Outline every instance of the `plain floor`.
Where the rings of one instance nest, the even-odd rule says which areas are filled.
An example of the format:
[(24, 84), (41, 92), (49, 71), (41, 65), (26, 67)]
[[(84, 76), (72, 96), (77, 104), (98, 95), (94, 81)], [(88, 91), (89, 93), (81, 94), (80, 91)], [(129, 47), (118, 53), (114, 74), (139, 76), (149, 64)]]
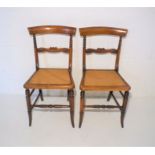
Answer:
[[(33, 111), (33, 118), (32, 127), (28, 127), (28, 119), (25, 99), (25, 95), (0, 95), (0, 146), (155, 146), (155, 107), (154, 98), (137, 98), (131, 97), (129, 101), (129, 105), (127, 111), (125, 119), (125, 127), (126, 128), (122, 129), (120, 123), (120, 112), (116, 110), (112, 111), (106, 110), (90, 110), (85, 112), (84, 120), (81, 129), (78, 128), (79, 114), (79, 95), (76, 96), (75, 121), (76, 128), (71, 128), (70, 117), (68, 110), (52, 110), (54, 109), (41, 110), (37, 109)], [(60, 103), (67, 103), (66, 98), (64, 97), (44, 97), (44, 103), (49, 103), (53, 104)], [(107, 103), (106, 98), (100, 98), (89, 98), (86, 103), (95, 104), (113, 104), (114, 102), (112, 99)]]

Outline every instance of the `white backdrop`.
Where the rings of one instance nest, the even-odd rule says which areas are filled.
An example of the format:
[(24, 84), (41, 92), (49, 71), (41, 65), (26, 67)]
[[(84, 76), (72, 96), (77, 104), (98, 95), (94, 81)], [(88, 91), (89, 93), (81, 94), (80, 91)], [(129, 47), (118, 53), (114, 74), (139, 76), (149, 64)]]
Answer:
[[(132, 87), (132, 96), (141, 97), (151, 97), (155, 96), (154, 89), (155, 91), (155, 85), (154, 81), (155, 77), (155, 39), (154, 41), (155, 33), (155, 8), (0, 8), (0, 20), (1, 18), (0, 30), (0, 94), (24, 94), (23, 84), (33, 72), (35, 68), (34, 64), (34, 60), (32, 38), (28, 35), (27, 27), (39, 25), (62, 25), (79, 27), (92, 26), (107, 26), (125, 28), (129, 30), (127, 37), (123, 39), (123, 44), (120, 63), (120, 72)], [(82, 39), (79, 35), (78, 28), (77, 33), (74, 39), (73, 69), (73, 75), (76, 85), (76, 90), (79, 91), (79, 85), (81, 77), (82, 60), (81, 62), (82, 54)], [(102, 67), (105, 63), (108, 67), (110, 58), (106, 61), (99, 56), (97, 54), (94, 58), (90, 55), (88, 66)], [(52, 60), (51, 66), (54, 63), (59, 66), (65, 65), (65, 62), (61, 53), (59, 60), (57, 56)], [(43, 56), (42, 61), (42, 65), (47, 65), (47, 57)], [(97, 42), (89, 41), (89, 45), (97, 46)]]

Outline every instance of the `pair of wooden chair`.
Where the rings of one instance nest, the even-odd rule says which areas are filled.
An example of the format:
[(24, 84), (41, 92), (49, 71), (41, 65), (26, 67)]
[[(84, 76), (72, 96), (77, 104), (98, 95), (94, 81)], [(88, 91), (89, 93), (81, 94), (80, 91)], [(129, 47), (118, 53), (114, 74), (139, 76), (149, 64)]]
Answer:
[[(62, 26), (38, 26), (36, 27), (32, 27), (28, 28), (29, 32), (33, 37), (35, 58), (36, 70), (32, 76), (28, 80), (24, 85), (26, 95), (27, 105), (29, 120), (29, 126), (31, 126), (32, 120), (32, 110), (34, 107), (47, 108), (70, 108), (70, 115), (72, 127), (74, 127), (74, 93), (75, 85), (72, 76), (72, 67), (73, 37), (76, 32), (76, 28), (72, 27)], [(127, 30), (125, 29), (106, 27), (87, 27), (83, 28), (80, 28), (80, 34), (83, 38), (83, 75), (80, 86), (80, 112), (79, 127), (81, 127), (85, 108), (118, 108), (121, 112), (121, 126), (123, 127), (124, 118), (126, 110), (128, 99), (130, 87), (127, 83), (122, 77), (119, 73), (119, 61), (121, 48), (122, 38), (127, 34)], [(40, 68), (39, 63), (39, 59), (38, 54), (43, 52), (53, 52), (51, 53), (63, 52), (69, 54), (69, 59), (68, 68), (64, 69), (65, 68), (54, 69), (56, 68)], [(117, 55), (116, 56), (115, 68), (112, 70), (86, 69), (86, 55), (91, 53), (105, 54), (109, 53)], [(100, 48), (94, 49), (90, 48), (86, 48), (86, 41), (87, 37), (96, 35), (111, 35), (119, 37), (118, 49), (110, 49)], [(69, 47), (67, 48), (50, 47), (48, 48), (41, 47), (37, 47), (37, 43), (36, 36), (39, 35), (44, 35), (47, 34), (60, 34), (69, 36)], [(39, 98), (39, 96), (43, 102), (43, 89), (60, 89), (67, 90), (67, 98), (69, 102), (69, 105), (63, 105), (53, 104), (55, 105), (36, 104)], [(112, 96), (117, 105), (86, 105), (85, 100), (85, 91), (108, 91), (109, 93), (107, 100), (109, 101)], [(123, 103), (121, 106), (114, 95), (113, 91), (119, 91), (123, 98)], [(32, 93), (37, 89), (39, 93), (33, 103), (32, 103), (31, 99)]]

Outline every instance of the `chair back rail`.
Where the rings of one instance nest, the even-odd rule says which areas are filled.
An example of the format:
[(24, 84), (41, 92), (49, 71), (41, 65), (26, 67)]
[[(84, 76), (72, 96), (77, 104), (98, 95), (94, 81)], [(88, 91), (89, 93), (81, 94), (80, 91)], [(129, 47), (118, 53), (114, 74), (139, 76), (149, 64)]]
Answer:
[(87, 27), (83, 28), (80, 28), (80, 35), (82, 36), (86, 36), (101, 35), (111, 35), (120, 36), (124, 36), (126, 35), (128, 30), (126, 29), (119, 28), (107, 27)]
[[(38, 53), (49, 52), (56, 53), (61, 52), (68, 53), (69, 55), (69, 64), (68, 66), (70, 73), (72, 69), (72, 48), (73, 36), (74, 36), (76, 32), (76, 28), (72, 27), (64, 26), (59, 26), (43, 25), (45, 26), (41, 26), (29, 27), (28, 30), (31, 36), (32, 34), (33, 38), (34, 48), (35, 58), (36, 70), (40, 69), (39, 68), (39, 60)], [(69, 47), (67, 48), (51, 47), (47, 48), (43, 47), (38, 48), (37, 45), (37, 35), (44, 35), (47, 34), (58, 34), (65, 35), (69, 36)]]
[[(108, 27), (83, 27), (85, 28), (80, 28), (80, 34), (83, 38), (83, 73), (86, 69), (86, 54), (96, 53), (97, 54), (105, 54), (109, 53), (114, 54), (116, 55), (115, 66), (115, 70), (118, 71), (119, 69), (119, 62), (121, 47), (122, 42), (122, 38), (125, 37), (128, 31), (127, 29), (118, 28)], [(119, 37), (119, 41), (117, 49), (111, 49), (99, 48), (95, 49), (91, 48), (86, 48), (86, 43), (87, 37), (91, 36), (95, 36), (98, 35), (104, 35), (115, 36)]]
[(47, 25), (43, 25), (45, 26), (41, 26), (29, 27), (28, 29), (30, 34), (33, 35), (37, 35), (52, 34), (59, 34), (70, 35), (68, 36), (72, 35), (75, 35), (76, 29), (77, 28), (65, 26), (57, 26), (53, 25), (55, 26)]

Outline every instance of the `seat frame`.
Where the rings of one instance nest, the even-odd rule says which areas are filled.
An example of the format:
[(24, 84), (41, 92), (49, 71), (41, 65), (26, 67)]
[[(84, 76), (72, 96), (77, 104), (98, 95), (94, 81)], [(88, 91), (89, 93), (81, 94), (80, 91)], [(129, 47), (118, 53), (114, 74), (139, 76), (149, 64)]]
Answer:
[[(30, 34), (33, 38), (34, 48), (35, 59), (36, 73), (39, 69), (39, 60), (38, 53), (43, 52), (55, 52), (53, 53), (61, 52), (68, 53), (69, 55), (69, 61), (68, 68), (69, 74), (71, 78), (71, 82), (73, 82), (73, 86), (72, 88), (67, 90), (67, 100), (69, 101), (69, 105), (51, 104), (47, 105), (43, 104), (36, 104), (40, 96), (41, 101), (43, 101), (43, 94), (42, 89), (39, 89), (39, 92), (36, 98), (32, 104), (31, 97), (32, 95), (36, 89), (34, 88), (35, 89), (25, 87), (25, 83), (24, 86), (25, 90), (26, 98), (28, 113), (29, 122), (29, 126), (31, 126), (32, 122), (32, 111), (34, 107), (45, 108), (69, 108), (70, 110), (70, 115), (72, 127), (74, 127), (74, 87), (74, 82), (72, 78), (72, 48), (73, 36), (74, 36), (76, 32), (76, 28), (72, 27), (64, 26), (46, 25), (42, 25), (44, 26), (29, 27), (28, 30)], [(37, 45), (37, 41), (36, 36), (39, 35), (44, 35), (46, 34), (58, 34), (65, 35), (69, 36), (69, 48), (59, 48), (55, 47), (45, 48), (38, 48)], [(59, 85), (58, 84), (57, 88), (58, 90), (59, 86)], [(63, 89), (67, 89), (65, 87), (65, 85)], [(47, 88), (48, 89), (49, 89), (48, 85)], [(55, 88), (56, 87), (52, 88), (55, 89)], [(62, 87), (60, 88), (61, 90), (62, 88)]]
[[(130, 87), (128, 84), (129, 88), (128, 90), (123, 92), (120, 90), (119, 92), (121, 95), (123, 99), (123, 102), (121, 106), (114, 95), (114, 91), (117, 91), (112, 89), (109, 92), (107, 99), (107, 101), (110, 101), (111, 97), (113, 98), (116, 104), (117, 105), (86, 105), (86, 103), (85, 98), (86, 100), (85, 92), (89, 90), (88, 89), (86, 90), (81, 89), (81, 85), (83, 84), (84, 76), (85, 78), (86, 66), (86, 54), (96, 53), (99, 54), (108, 54), (106, 53), (116, 54), (115, 67), (114, 71), (115, 70), (119, 75), (119, 63), (120, 55), (122, 40), (123, 37), (126, 36), (128, 30), (127, 29), (108, 27), (83, 27), (85, 28), (80, 28), (80, 34), (83, 38), (83, 75), (80, 86), (81, 91), (80, 94), (80, 113), (79, 124), (79, 128), (81, 128), (83, 120), (84, 114), (85, 109), (88, 108), (116, 108), (120, 110), (121, 114), (121, 115), (120, 119), (122, 128), (124, 127), (124, 119), (126, 111), (129, 93)], [(86, 41), (87, 37), (91, 36), (95, 36), (96, 35), (110, 35), (119, 37), (118, 49), (108, 49), (102, 48), (92, 49), (86, 48)], [(91, 87), (91, 88), (89, 91), (95, 90), (93, 91), (98, 91), (97, 87), (93, 86), (95, 87)], [(99, 90), (102, 91), (107, 91), (103, 89), (101, 89)]]

